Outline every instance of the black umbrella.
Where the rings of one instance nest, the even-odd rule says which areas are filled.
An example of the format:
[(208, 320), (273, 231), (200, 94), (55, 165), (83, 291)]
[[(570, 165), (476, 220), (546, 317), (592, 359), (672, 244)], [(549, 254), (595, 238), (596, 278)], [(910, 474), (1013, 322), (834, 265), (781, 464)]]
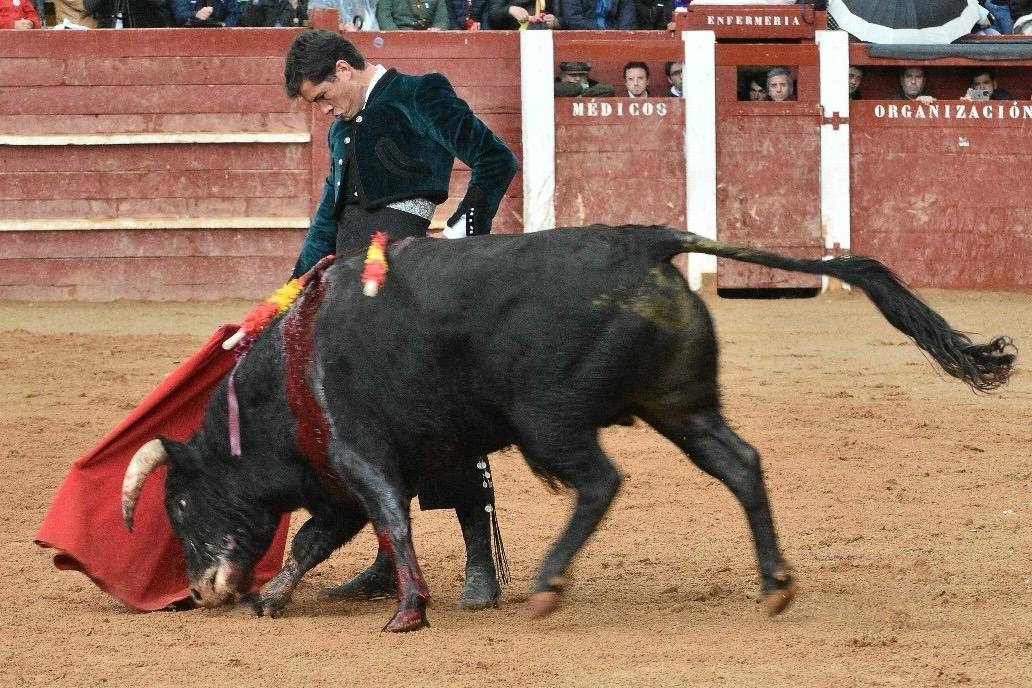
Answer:
[(862, 41), (884, 44), (947, 44), (972, 31), (972, 27), (983, 17), (977, 0), (828, 0), (828, 12), (839, 27)]

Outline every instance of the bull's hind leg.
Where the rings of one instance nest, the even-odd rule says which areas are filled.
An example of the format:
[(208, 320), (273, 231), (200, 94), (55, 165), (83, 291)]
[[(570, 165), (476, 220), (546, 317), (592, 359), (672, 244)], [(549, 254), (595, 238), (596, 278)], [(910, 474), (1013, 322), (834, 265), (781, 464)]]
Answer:
[(339, 442), (334, 442), (331, 448), (331, 461), (333, 466), (365, 509), (378, 540), (380, 547), (393, 562), (398, 589), (397, 596), (398, 602), (394, 616), (384, 627), (383, 631), (400, 632), (416, 630), (428, 625), (425, 612), (429, 593), (415, 555), (411, 537), (409, 504), (410, 499), (396, 468), (397, 462), (389, 456), (377, 456), (371, 453), (360, 453)]
[(564, 531), (553, 544), (545, 558), (533, 583), (529, 605), (534, 616), (546, 616), (559, 606), (565, 580), (564, 576), (572, 558), (597, 527), (619, 489), (621, 479), (617, 470), (598, 444), (594, 429), (589, 436), (582, 439), (570, 437), (561, 432), (553, 433), (564, 440), (561, 444), (543, 443), (540, 438), (552, 434), (538, 428), (535, 439), (521, 443), (521, 448), (530, 464), (541, 473), (556, 478), (576, 491), (576, 502), (574, 511)]
[(250, 598), (251, 605), (259, 616), (266, 614), (274, 618), (279, 617), (301, 578), (312, 568), (326, 559), (331, 553), (354, 537), (369, 520), (356, 506), (351, 509), (324, 514), (314, 515), (302, 525), (291, 544), (291, 552), (278, 573)]
[(759, 454), (753, 447), (743, 440), (730, 428), (717, 409), (691, 414), (683, 424), (673, 424), (644, 417), (648, 422), (685, 452), (697, 466), (725, 484), (737, 498), (745, 511), (754, 540), (761, 579), (762, 593), (759, 601), (763, 602), (771, 615), (778, 614), (786, 608), (795, 595), (796, 587), (790, 566), (784, 561), (779, 550), (762, 474)]

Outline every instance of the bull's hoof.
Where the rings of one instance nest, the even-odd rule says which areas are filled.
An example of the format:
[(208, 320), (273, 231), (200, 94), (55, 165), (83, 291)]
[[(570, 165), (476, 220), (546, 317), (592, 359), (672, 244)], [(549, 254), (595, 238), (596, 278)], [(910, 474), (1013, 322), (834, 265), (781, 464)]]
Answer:
[(408, 608), (397, 611), (393, 618), (382, 628), (383, 632), (390, 632), (397, 633), (415, 631), (430, 626), (424, 610), (417, 608)]
[(482, 568), (473, 568), (466, 571), (466, 580), (463, 592), (457, 602), (458, 607), (469, 610), (477, 610), (497, 607), (502, 592), (493, 571)]
[(532, 617), (537, 618), (542, 618), (554, 612), (561, 605), (561, 593), (553, 591), (544, 591), (531, 594), (528, 600), (528, 604)]
[(776, 616), (785, 610), (792, 602), (796, 594), (798, 587), (792, 574), (791, 568), (786, 566), (777, 572), (774, 577), (777, 582), (775, 588), (765, 591), (757, 598), (757, 602), (763, 604), (767, 610), (769, 616)]
[(283, 614), (289, 600), (277, 597), (264, 596), (258, 593), (255, 593), (245, 598), (257, 616), (261, 617), (266, 615), (272, 618), (280, 618)]

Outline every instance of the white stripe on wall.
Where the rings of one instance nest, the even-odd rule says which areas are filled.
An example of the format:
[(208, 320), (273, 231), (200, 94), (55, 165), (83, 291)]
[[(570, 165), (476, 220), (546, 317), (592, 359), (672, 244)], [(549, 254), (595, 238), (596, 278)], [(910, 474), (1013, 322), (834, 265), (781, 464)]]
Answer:
[[(681, 35), (684, 46), (683, 92), (695, 94), (690, 106), (686, 101), (684, 140), (686, 175), (686, 217), (688, 230), (705, 237), (715, 239), (717, 218), (716, 197), (716, 126), (715, 73), (715, 33), (710, 31), (684, 31)], [(716, 273), (716, 260), (714, 256), (692, 253), (688, 259), (688, 279), (690, 288), (697, 291), (701, 286), (703, 273)]]
[(20, 146), (105, 145), (191, 144), (268, 143), (308, 143), (311, 139), (310, 132), (185, 132), (171, 133), (149, 132), (131, 133), (54, 134), (24, 135), (0, 135), (0, 145)]
[(521, 73), (523, 177), (523, 232), (532, 232), (555, 227), (555, 126), (553, 82), (553, 44), (551, 31), (521, 31), (520, 36), (521, 60)]
[[(826, 248), (832, 249), (836, 243), (844, 250), (850, 248), (850, 137), (848, 124), (839, 124), (837, 131), (832, 124), (823, 124), (820, 129), (820, 179), (822, 231)], [(848, 34), (844, 31), (816, 31), (816, 40), (819, 46), (820, 64), (820, 100), (824, 115), (831, 118), (836, 112), (842, 119), (849, 116), (848, 76), (849, 60)]]

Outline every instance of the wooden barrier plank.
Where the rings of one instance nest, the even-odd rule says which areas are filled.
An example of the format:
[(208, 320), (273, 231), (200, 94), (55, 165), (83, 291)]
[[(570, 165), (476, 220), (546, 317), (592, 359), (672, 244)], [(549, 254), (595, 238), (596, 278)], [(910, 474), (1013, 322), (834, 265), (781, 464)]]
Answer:
[[(987, 151), (982, 154), (968, 154), (946, 155), (936, 152), (891, 153), (878, 156), (859, 155), (853, 158), (851, 165), (854, 170), (853, 195), (858, 208), (870, 207), (878, 196), (884, 196), (890, 188), (892, 195), (905, 199), (910, 203), (923, 205), (927, 213), (936, 212), (932, 204), (938, 200), (958, 199), (962, 202), (979, 203), (1007, 192), (1000, 185), (1016, 179), (1027, 178), (1032, 172), (1032, 156), (1020, 156), (1010, 167)], [(941, 174), (942, 169), (950, 169), (950, 175)], [(893, 179), (891, 186), (886, 185), (886, 179)]]
[(187, 198), (173, 198), (157, 197), (110, 199), (61, 198), (0, 200), (0, 221), (76, 218), (87, 218), (221, 217), (290, 217), (309, 216), (310, 212), (308, 195), (300, 188), (292, 196), (247, 198), (243, 197), (215, 197), (203, 196)]
[(79, 173), (35, 172), (8, 174), (0, 177), (0, 200), (41, 199), (52, 198), (57, 190), (66, 197), (111, 199), (120, 198), (187, 197), (202, 196), (239, 198), (244, 197), (291, 197), (309, 185), (309, 176), (305, 171), (265, 170), (246, 171), (236, 170), (211, 171), (201, 170), (186, 170), (173, 174), (157, 172), (84, 172)]
[[(256, 112), (292, 112), (308, 106), (299, 101), (288, 99), (280, 86), (268, 85), (185, 85), (174, 88), (148, 85), (127, 85), (123, 86), (57, 86), (37, 89), (30, 99), (20, 87), (0, 87), (0, 103), (4, 103), (3, 114), (31, 114), (41, 116), (95, 114), (193, 112), (223, 113)], [(504, 102), (500, 95), (493, 100), (486, 98), (492, 102)]]
[(55, 116), (32, 114), (0, 114), (0, 132), (15, 135), (68, 134), (84, 134), (105, 133), (122, 134), (160, 132), (287, 132), (308, 133), (308, 111), (299, 111), (278, 113), (202, 113), (172, 114), (168, 113), (134, 114), (70, 115)]
[(86, 55), (98, 57), (179, 56), (185, 52), (201, 56), (252, 56), (256, 54), (283, 57), (300, 29), (252, 29), (234, 28), (229, 31), (175, 28), (126, 31), (117, 33), (104, 31), (35, 31), (22, 34), (5, 34), (4, 40), (0, 42), (0, 58), (34, 57), (43, 56), (54, 58), (76, 58)]
[(13, 232), (0, 232), (0, 256), (16, 256), (21, 259), (46, 260), (93, 258), (185, 257), (194, 256), (259, 257), (296, 258), (305, 230), (289, 229), (250, 229), (246, 230), (107, 230), (36, 232), (31, 233)]
[(455, 58), (440, 62), (428, 62), (425, 58), (392, 58), (383, 61), (384, 66), (409, 74), (422, 74), (430, 72), (441, 72), (457, 90), (465, 88), (478, 88), (484, 86), (506, 86), (518, 91), (520, 82), (520, 72), (518, 60), (508, 58), (485, 58), (477, 56), (469, 59)]
[(15, 259), (0, 259), (0, 299), (60, 300), (65, 299), (98, 300), (126, 299), (143, 300), (209, 300), (225, 298), (260, 299), (286, 282), (296, 256), (194, 257), (182, 258), (152, 257), (130, 259), (120, 258), (86, 258), (46, 261)]
[(268, 84), (283, 87), (283, 56), (260, 56), (232, 57), (202, 56), (94, 58), (65, 59), (63, 84), (68, 85), (217, 85)]
[(13, 146), (3, 151), (4, 163), (0, 178), (6, 173), (29, 172), (43, 169), (53, 172), (77, 172), (83, 170), (94, 172), (137, 172), (195, 170), (308, 170), (310, 146), (306, 144), (179, 144), (174, 145), (74, 146)]

